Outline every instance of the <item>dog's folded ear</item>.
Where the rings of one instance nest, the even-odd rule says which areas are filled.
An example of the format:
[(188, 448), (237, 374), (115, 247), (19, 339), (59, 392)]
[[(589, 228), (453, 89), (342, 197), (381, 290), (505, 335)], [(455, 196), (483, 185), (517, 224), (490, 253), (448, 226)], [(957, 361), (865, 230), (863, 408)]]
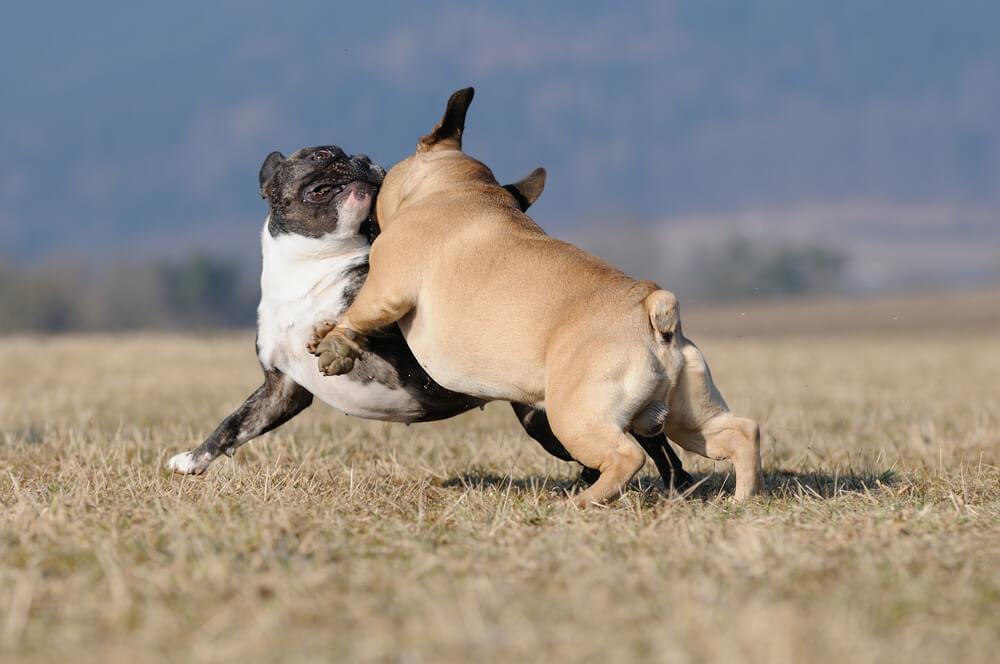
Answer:
[(281, 152), (276, 151), (269, 154), (264, 161), (260, 170), (259, 175), (260, 194), (262, 198), (268, 198), (267, 186), (275, 171), (285, 158)]
[(418, 142), (416, 152), (423, 152), (437, 150), (461, 150), (462, 144), (461, 140), (464, 129), (466, 114), (474, 95), (474, 88), (468, 87), (457, 91), (450, 96), (445, 113), (441, 121), (430, 134), (421, 137)]
[(529, 207), (538, 199), (544, 188), (546, 180), (546, 172), (544, 168), (537, 168), (520, 180), (514, 183), (503, 186), (514, 198), (522, 212), (526, 212)]

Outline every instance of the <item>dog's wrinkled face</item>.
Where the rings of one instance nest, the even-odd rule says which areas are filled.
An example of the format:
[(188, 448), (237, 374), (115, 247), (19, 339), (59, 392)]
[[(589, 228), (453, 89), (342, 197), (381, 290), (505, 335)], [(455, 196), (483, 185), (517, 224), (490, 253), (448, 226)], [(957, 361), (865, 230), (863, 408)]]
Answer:
[(369, 237), (374, 198), (386, 172), (364, 155), (349, 156), (339, 146), (318, 146), (297, 151), (286, 159), (280, 152), (272, 152), (262, 164), (259, 177), (262, 197), (269, 199), (270, 212), (269, 231), (272, 237), (288, 233), (314, 238), (327, 236), (348, 237), (360, 234)]

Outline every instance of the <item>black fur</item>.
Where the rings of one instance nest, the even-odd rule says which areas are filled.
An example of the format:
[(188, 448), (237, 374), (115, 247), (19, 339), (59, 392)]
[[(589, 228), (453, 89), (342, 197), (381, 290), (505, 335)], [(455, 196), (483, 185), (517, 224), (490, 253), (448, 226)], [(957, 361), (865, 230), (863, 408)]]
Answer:
[(260, 193), (263, 198), (267, 198), (268, 183), (279, 165), (285, 160), (284, 155), (280, 152), (276, 151), (269, 154), (262, 165), (259, 174)]
[(240, 407), (221, 422), (216, 429), (192, 454), (195, 462), (209, 461), (224, 453), (231, 456), (237, 448), (250, 440), (279, 426), (293, 417), (311, 404), (314, 396), (275, 368), (264, 372), (264, 384), (248, 397)]

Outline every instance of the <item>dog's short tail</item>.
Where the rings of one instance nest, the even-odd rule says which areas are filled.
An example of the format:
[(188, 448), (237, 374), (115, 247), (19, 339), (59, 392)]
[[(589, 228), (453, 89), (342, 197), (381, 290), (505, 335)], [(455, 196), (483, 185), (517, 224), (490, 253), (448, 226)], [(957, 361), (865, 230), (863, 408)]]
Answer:
[(661, 335), (666, 342), (671, 341), (679, 326), (679, 314), (677, 297), (671, 292), (666, 290), (658, 289), (648, 295), (643, 302), (653, 329)]

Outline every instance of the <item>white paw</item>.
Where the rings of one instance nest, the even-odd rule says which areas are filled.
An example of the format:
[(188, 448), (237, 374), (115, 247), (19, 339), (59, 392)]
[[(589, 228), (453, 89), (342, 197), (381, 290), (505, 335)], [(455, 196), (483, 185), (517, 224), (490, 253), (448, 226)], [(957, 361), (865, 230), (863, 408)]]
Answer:
[(198, 462), (194, 460), (193, 452), (189, 451), (173, 456), (167, 463), (167, 468), (176, 473), (185, 474), (202, 474), (209, 464), (207, 461)]

